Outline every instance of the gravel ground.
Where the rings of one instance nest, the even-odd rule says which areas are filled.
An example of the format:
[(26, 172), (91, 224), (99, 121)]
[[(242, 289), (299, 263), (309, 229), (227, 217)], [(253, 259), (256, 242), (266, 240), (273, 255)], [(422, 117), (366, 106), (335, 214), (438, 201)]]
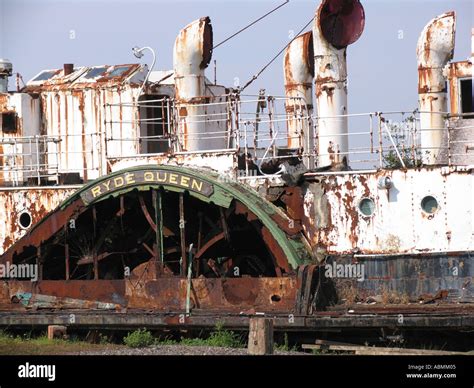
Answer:
[[(75, 355), (172, 355), (223, 355), (247, 355), (247, 348), (241, 348), (212, 347), (204, 346), (195, 346), (173, 345), (161, 345), (142, 348), (130, 348), (126, 347), (114, 348), (109, 348), (98, 350), (74, 352)], [(274, 355), (302, 355), (306, 353), (291, 351), (276, 351)]]

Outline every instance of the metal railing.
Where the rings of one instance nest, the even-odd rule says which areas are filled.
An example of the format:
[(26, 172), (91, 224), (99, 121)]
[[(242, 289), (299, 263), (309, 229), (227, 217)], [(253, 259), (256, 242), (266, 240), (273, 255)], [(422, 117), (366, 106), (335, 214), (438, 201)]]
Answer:
[(120, 105), (107, 103), (104, 109), (105, 122), (95, 133), (58, 135), (17, 136), (13, 134), (4, 134), (0, 139), (0, 183), (13, 185), (38, 184), (45, 180), (55, 183), (60, 183), (61, 174), (76, 173), (84, 180), (92, 179), (108, 172), (107, 164), (111, 159), (144, 157), (157, 154), (198, 153), (225, 151), (242, 155), (248, 174), (256, 169), (262, 174), (271, 174), (278, 170), (278, 162), (290, 159), (298, 159), (313, 168), (317, 167), (318, 158), (327, 154), (318, 151), (321, 139), (331, 134), (321, 134), (319, 128), (322, 119), (347, 119), (349, 130), (347, 134), (348, 149), (339, 151), (340, 156), (345, 156), (353, 170), (362, 169), (411, 167), (421, 165), (425, 154), (429, 152), (437, 153), (439, 164), (474, 164), (473, 128), (465, 119), (462, 126), (448, 125), (451, 121), (446, 113), (440, 113), (446, 118), (447, 130), (443, 131), (443, 141), (439, 147), (422, 148), (420, 143), (421, 133), (433, 130), (420, 127), (420, 112), (373, 112), (343, 115), (335, 117), (320, 117), (309, 112), (305, 101), (278, 96), (269, 96), (262, 93), (255, 96), (231, 94), (223, 96), (202, 98), (197, 101), (179, 102), (170, 98), (159, 98), (136, 102), (119, 104), (129, 108), (130, 116), (118, 118), (107, 116), (108, 108)]
[[(101, 134), (96, 133), (87, 135), (79, 134), (70, 134), (63, 136), (35, 135), (35, 136), (0, 137), (1, 150), (0, 155), (0, 181), (1, 185), (14, 186), (53, 184), (59, 184), (61, 180), (61, 175), (73, 173), (77, 174), (76, 183), (80, 182), (84, 177), (91, 176), (99, 177), (99, 167), (94, 153), (97, 153), (97, 148), (93, 146), (88, 149), (80, 147), (83, 143), (94, 144), (94, 140)], [(66, 148), (68, 143), (74, 146)]]
[[(207, 124), (207, 128), (186, 135), (188, 140), (203, 138), (210, 140), (222, 140), (217, 147), (206, 147), (205, 143), (199, 148), (203, 153), (215, 149), (237, 149), (246, 156), (246, 162), (258, 166), (276, 160), (291, 157), (303, 159), (310, 158), (317, 163), (318, 156), (324, 156), (324, 152), (318, 152), (320, 139), (325, 136), (333, 136), (321, 134), (318, 127), (321, 120), (329, 118), (311, 114), (306, 108), (306, 103), (302, 101), (289, 103), (289, 99), (281, 96), (251, 95), (232, 95), (225, 96), (225, 101), (214, 101), (210, 97), (208, 102), (196, 104), (176, 104), (174, 101), (170, 107), (173, 120), (167, 122), (170, 142), (169, 152), (185, 152), (183, 129), (196, 124)], [(349, 130), (347, 134), (349, 148), (339, 152), (341, 156), (346, 156), (352, 169), (419, 166), (425, 154), (432, 153), (439, 155), (438, 160), (439, 164), (461, 164), (473, 157), (453, 146), (463, 143), (468, 147), (472, 136), (460, 141), (456, 134), (460, 128), (449, 126), (448, 112), (438, 113), (446, 119), (446, 138), (439, 147), (422, 147), (420, 140), (422, 133), (437, 130), (420, 127), (420, 111), (409, 112), (398, 111), (382, 112), (371, 112), (332, 117), (336, 119), (343, 117), (347, 118)], [(190, 107), (203, 108), (201, 113), (197, 113), (192, 116), (180, 116), (181, 108)], [(290, 112), (285, 108), (289, 105), (298, 107)], [(288, 133), (290, 127), (294, 129), (292, 134)], [(213, 113), (208, 112), (212, 106)]]

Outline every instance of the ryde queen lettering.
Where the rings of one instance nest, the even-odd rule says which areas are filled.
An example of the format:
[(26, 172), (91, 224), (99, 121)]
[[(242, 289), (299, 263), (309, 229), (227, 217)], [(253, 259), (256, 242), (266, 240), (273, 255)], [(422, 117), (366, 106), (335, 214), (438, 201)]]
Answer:
[(213, 194), (213, 185), (202, 180), (182, 173), (164, 170), (139, 170), (141, 171), (126, 172), (114, 177), (102, 181), (93, 186), (81, 195), (84, 202), (89, 203), (102, 196), (129, 186), (144, 184), (154, 184), (169, 185), (179, 187), (193, 191), (208, 197)]

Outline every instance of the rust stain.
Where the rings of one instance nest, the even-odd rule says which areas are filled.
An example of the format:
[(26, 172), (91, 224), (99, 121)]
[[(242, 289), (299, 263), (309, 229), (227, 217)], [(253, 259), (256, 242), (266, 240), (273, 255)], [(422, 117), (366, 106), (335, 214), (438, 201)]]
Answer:
[[(266, 227), (262, 227), (262, 232), (261, 230), (262, 237), (273, 256), (275, 267), (276, 269), (280, 268), (282, 270), (286, 273), (290, 273), (290, 268), (287, 261), (286, 256), (280, 246), (271, 233)], [(281, 276), (281, 274), (277, 272), (277, 276)]]
[(20, 189), (17, 191), (0, 191), (0, 203), (5, 210), (5, 225), (3, 230), (4, 236), (3, 241), (0, 240), (2, 244), (4, 252), (25, 234), (25, 230), (20, 228), (18, 218), (21, 211), (26, 210), (30, 213), (33, 225), (39, 222), (51, 211), (55, 208), (70, 194), (75, 190), (73, 189), (29, 189), (25, 190)]
[[(192, 291), (190, 296), (191, 308), (208, 309), (218, 309), (222, 311), (236, 312), (240, 313), (244, 310), (248, 312), (263, 311), (294, 311), (297, 291), (296, 280), (293, 276), (283, 278), (202, 278), (192, 279), (191, 286)], [(125, 294), (128, 308), (143, 308), (159, 310), (167, 310), (172, 309), (181, 310), (185, 308), (187, 280), (180, 278), (168, 277), (154, 280), (148, 280), (135, 283), (131, 280), (126, 282)]]
[[(119, 125), (120, 137), (122, 140), (123, 136), (123, 126), (122, 122), (123, 118), (122, 103), (122, 96), (120, 88), (118, 88), (117, 91), (118, 96), (119, 100)], [(138, 114), (140, 114), (140, 110), (138, 110)], [(134, 124), (135, 123), (132, 123), (132, 129)]]
[(459, 79), (466, 78), (472, 78), (472, 63), (468, 61), (462, 61), (460, 62), (454, 62), (449, 64), (448, 72), (447, 76), (449, 89), (450, 101), (450, 110), (451, 114), (457, 114), (462, 113), (459, 104), (459, 100), (458, 96), (460, 95), (459, 86)]
[(202, 17), (199, 22), (200, 28), (203, 32), (202, 31), (203, 38), (202, 42), (203, 48), (202, 46), (203, 57), (202, 61), (200, 65), (201, 69), (205, 69), (209, 64), (211, 60), (212, 56), (213, 38), (213, 31), (211, 21), (209, 17)]
[(303, 200), (304, 202), (303, 196), (302, 189), (299, 185), (294, 187), (286, 187), (281, 197), (282, 202), (286, 205), (286, 212), (290, 218), (298, 222), (302, 221), (304, 216), (303, 205)]
[(82, 148), (81, 147), (83, 166), (83, 178), (86, 183), (88, 179), (87, 160), (87, 146), (86, 141), (85, 118), (85, 111), (84, 93), (82, 92), (78, 93), (79, 105), (79, 109), (81, 116), (81, 134), (82, 134), (81, 138)]
[(359, 221), (359, 212), (355, 209), (352, 195), (347, 192), (343, 198), (343, 203), (346, 211), (346, 215), (350, 220), (350, 225), (349, 238), (354, 249), (357, 245), (358, 239), (358, 233), (357, 228)]
[(0, 185), (3, 185), (4, 183), (4, 174), (3, 170), (4, 162), (4, 153), (3, 146), (4, 145), (0, 144), (0, 172), (1, 170), (0, 177)]
[(13, 241), (11, 237), (10, 236), (6, 236), (3, 243), (3, 251), (6, 251), (12, 244), (13, 246)]
[(9, 109), (8, 110), (9, 95), (7, 94), (0, 93), (0, 112), (8, 111)]
[[(67, 99), (68, 101), (68, 96), (67, 93), (64, 97), (64, 101), (65, 129), (65, 144), (66, 156), (69, 152), (69, 149), (68, 144), (69, 138), (68, 133), (69, 135), (68, 124), (68, 104)], [(61, 125), (60, 123), (57, 124)]]

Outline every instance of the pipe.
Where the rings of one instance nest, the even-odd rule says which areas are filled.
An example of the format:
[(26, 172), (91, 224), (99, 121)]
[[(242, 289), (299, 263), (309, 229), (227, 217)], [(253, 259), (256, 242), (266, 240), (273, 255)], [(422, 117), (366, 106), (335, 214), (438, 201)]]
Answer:
[[(152, 56), (152, 63), (149, 69), (148, 70), (144, 80), (137, 94), (137, 99), (139, 99), (142, 93), (148, 82), (149, 77), (150, 75), (153, 70), (156, 63), (156, 57), (155, 50), (149, 46), (145, 46), (141, 48), (140, 48), (136, 46), (131, 49), (136, 58), (142, 58), (144, 54), (143, 53), (144, 50), (147, 50), (151, 52)], [(146, 65), (143, 65), (142, 69), (145, 69)]]
[(348, 118), (339, 115), (347, 115), (347, 84), (346, 47), (356, 41), (360, 36), (364, 28), (365, 20), (364, 9), (358, 0), (324, 0), (318, 8), (313, 27), (315, 66), (316, 77), (315, 82), (317, 110), (318, 152), (318, 167), (347, 165), (349, 148), (348, 141)]
[(224, 133), (220, 139), (215, 139), (216, 134), (210, 134), (206, 136), (206, 132), (218, 131), (206, 122), (207, 107), (201, 105), (205, 102), (206, 88), (204, 71), (212, 59), (213, 36), (212, 25), (209, 17), (203, 17), (191, 23), (181, 30), (175, 41), (173, 62), (174, 62), (175, 97), (178, 108), (178, 114), (181, 149), (177, 151), (195, 151), (219, 148), (225, 148), (225, 138)]
[(310, 155), (314, 154), (314, 139), (312, 131), (312, 124), (310, 118), (312, 114), (313, 105), (312, 96), (313, 90), (312, 85), (314, 74), (314, 57), (312, 32), (310, 31), (295, 38), (285, 50), (284, 59), (285, 92), (286, 100), (285, 106), (287, 121), (288, 148), (293, 149), (303, 149), (304, 154), (309, 156), (303, 157), (303, 162), (307, 168), (314, 168), (314, 158)]
[(444, 68), (453, 56), (455, 40), (455, 13), (451, 11), (438, 16), (430, 21), (424, 28), (418, 40), (417, 47), (418, 77), (418, 86), (420, 115), (422, 158), (424, 164), (436, 164), (445, 130), (445, 121), (443, 112), (447, 112), (447, 98), (446, 77), (443, 73)]
[(67, 63), (69, 64), (63, 64), (63, 76), (67, 76), (73, 73), (74, 71), (74, 64)]
[(12, 63), (7, 59), (0, 59), (0, 93), (8, 93), (8, 77), (12, 75)]

